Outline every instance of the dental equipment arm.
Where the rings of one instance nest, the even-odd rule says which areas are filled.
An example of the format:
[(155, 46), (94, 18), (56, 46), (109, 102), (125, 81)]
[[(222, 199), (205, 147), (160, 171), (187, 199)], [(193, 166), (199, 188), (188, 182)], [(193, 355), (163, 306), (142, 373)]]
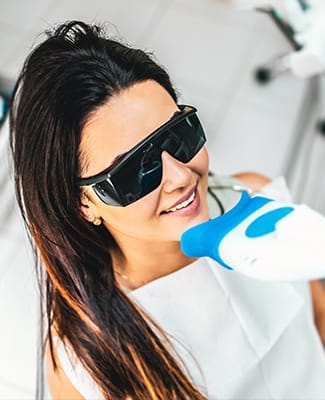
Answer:
[(325, 2), (322, 0), (234, 0), (235, 6), (241, 9), (252, 9), (269, 14), (272, 19), (289, 41), (293, 47), (293, 51), (287, 56), (285, 62), (294, 75), (305, 78), (321, 74), (325, 72)]

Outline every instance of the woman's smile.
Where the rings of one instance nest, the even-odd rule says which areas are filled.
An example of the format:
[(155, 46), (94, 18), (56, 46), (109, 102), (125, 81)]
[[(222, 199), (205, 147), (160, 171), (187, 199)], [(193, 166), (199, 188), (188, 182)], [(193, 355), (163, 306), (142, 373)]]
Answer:
[(181, 217), (195, 215), (199, 209), (200, 205), (200, 196), (197, 190), (197, 183), (194, 188), (193, 190), (192, 188), (190, 195), (186, 195), (184, 196), (176, 202), (176, 204), (162, 212), (162, 214), (167, 214), (171, 216)]

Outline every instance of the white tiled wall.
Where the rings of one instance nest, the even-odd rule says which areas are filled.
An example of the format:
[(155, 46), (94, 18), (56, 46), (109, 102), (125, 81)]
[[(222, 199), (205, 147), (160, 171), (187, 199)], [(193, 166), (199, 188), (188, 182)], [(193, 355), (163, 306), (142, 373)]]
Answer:
[[(209, 0), (35, 0), (24, 1), (14, 0), (0, 0), (0, 74), (15, 78), (30, 47), (39, 40), (38, 33), (50, 25), (70, 19), (82, 19), (88, 21), (110, 22), (115, 25), (110, 28), (114, 35), (121, 35), (129, 43), (155, 52), (160, 63), (166, 66), (181, 95), (181, 101), (196, 105), (207, 132), (212, 170), (223, 173), (229, 173), (245, 170), (255, 170), (273, 177), (283, 173), (283, 168), (291, 143), (295, 136), (294, 125), (303, 94), (305, 83), (289, 74), (279, 77), (268, 86), (258, 86), (252, 77), (255, 67), (290, 49), (286, 41), (266, 17), (252, 12), (237, 11), (227, 1)], [(12, 189), (10, 184), (0, 192), (0, 314), (1, 318), (0, 341), (0, 399), (32, 399), (36, 379), (37, 293), (31, 255), (27, 247), (20, 220), (10, 206), (14, 202)], [(325, 210), (325, 188), (322, 184), (320, 172), (324, 169), (325, 142), (318, 136), (308, 181), (305, 195), (310, 203), (321, 210)], [(5, 165), (3, 146), (6, 142), (7, 128), (0, 131), (1, 165)], [(7, 169), (2, 166), (0, 173), (8, 175)]]

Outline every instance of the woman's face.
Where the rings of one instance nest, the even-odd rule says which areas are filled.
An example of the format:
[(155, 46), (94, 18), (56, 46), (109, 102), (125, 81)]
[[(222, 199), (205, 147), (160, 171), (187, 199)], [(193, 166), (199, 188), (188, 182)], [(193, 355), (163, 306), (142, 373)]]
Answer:
[[(86, 187), (85, 191), (89, 202), (83, 208), (84, 214), (103, 218), (103, 222), (118, 243), (122, 244), (126, 240), (137, 240), (143, 243), (179, 241), (181, 233), (187, 228), (209, 219), (207, 203), (208, 156), (205, 146), (185, 165), (171, 156), (165, 150), (162, 155), (163, 174), (161, 184), (153, 191), (144, 197), (125, 207), (110, 206), (103, 203), (97, 196), (91, 187)], [(85, 166), (82, 172), (82, 176), (92, 176), (106, 169), (114, 160), (117, 156), (126, 152), (171, 118), (178, 109), (177, 105), (165, 89), (154, 81), (148, 80), (136, 84), (112, 98), (92, 115), (83, 129), (80, 151), (83, 156)]]

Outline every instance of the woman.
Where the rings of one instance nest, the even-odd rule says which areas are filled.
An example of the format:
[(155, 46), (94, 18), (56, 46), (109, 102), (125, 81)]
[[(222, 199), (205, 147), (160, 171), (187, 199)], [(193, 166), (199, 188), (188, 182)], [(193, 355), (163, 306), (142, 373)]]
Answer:
[[(208, 201), (215, 215), (232, 206), (239, 196), (230, 186), (239, 180), (219, 177), (214, 182), (215, 190), (208, 189), (208, 155), (204, 145), (206, 139), (194, 107), (178, 105), (175, 91), (166, 72), (141, 50), (133, 49), (104, 37), (99, 28), (72, 21), (57, 28), (28, 58), (16, 86), (11, 113), (11, 135), (18, 200), (37, 252), (44, 267), (48, 325), (48, 373), (53, 399), (83, 398), (134, 399), (272, 398), (312, 398), (325, 393), (324, 381), (325, 362), (320, 341), (310, 317), (311, 311), (301, 298), (308, 296), (304, 285), (295, 289), (289, 284), (264, 284), (229, 274), (210, 261), (189, 259), (180, 251), (179, 238), (184, 230), (211, 217)], [(307, 340), (311, 343), (295, 361), (308, 360), (283, 377), (281, 369)], [(255, 189), (268, 182), (264, 177), (244, 173), (241, 177)], [(302, 379), (311, 367), (318, 371), (302, 386)], [(269, 378), (268, 371), (274, 368), (280, 369)], [(253, 303), (263, 304), (259, 311)]]

